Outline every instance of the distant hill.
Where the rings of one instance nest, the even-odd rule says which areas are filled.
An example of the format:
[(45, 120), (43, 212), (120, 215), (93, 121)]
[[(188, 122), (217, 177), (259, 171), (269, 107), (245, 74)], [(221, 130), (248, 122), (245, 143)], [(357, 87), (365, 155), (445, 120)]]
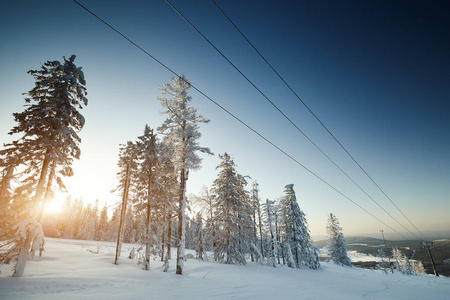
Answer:
[[(346, 240), (349, 247), (349, 250), (353, 250), (355, 249), (350, 249), (352, 244), (356, 246), (360, 245), (369, 246), (375, 246), (384, 244), (384, 241), (380, 239), (368, 237), (360, 236), (352, 236), (350, 237), (345, 237), (345, 241)], [(326, 238), (325, 240), (320, 240), (314, 243), (317, 247), (322, 248), (326, 246), (327, 242)]]
[[(427, 251), (422, 248), (420, 242), (412, 240), (397, 241), (387, 240), (386, 243), (389, 250), (396, 246), (408, 257), (412, 257), (414, 252), (414, 259), (421, 261), (428, 273), (433, 275), (433, 272), (430, 259)], [(384, 241), (381, 239), (359, 236), (355, 236), (353, 237), (346, 237), (347, 244), (349, 250), (374, 256), (378, 256), (378, 250), (384, 247)], [(450, 276), (450, 239), (443, 240), (434, 241), (435, 249), (432, 249), (432, 253), (438, 273), (445, 276)], [(326, 246), (328, 240), (321, 240), (314, 243), (317, 247), (322, 248)]]

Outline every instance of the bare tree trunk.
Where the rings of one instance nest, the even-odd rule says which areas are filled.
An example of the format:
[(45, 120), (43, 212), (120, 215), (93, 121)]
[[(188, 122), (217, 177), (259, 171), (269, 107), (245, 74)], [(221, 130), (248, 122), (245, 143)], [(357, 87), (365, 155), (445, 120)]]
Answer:
[(272, 267), (276, 267), (275, 259), (276, 261), (275, 245), (276, 241), (275, 240), (275, 235), (273, 231), (272, 217), (271, 215), (272, 213), (270, 208), (271, 208), (269, 199), (266, 199), (266, 210), (270, 234), (271, 236), (271, 245), (272, 255), (271, 259)]
[[(277, 243), (280, 247), (283, 263), (283, 265), (285, 265), (285, 261), (283, 249), (283, 245), (280, 242), (280, 233), (278, 223), (278, 216), (275, 212), (275, 225), (276, 235)], [(279, 265), (280, 263), (280, 251), (278, 251), (277, 256), (277, 261)]]
[(22, 277), (25, 269), (28, 256), (28, 252), (29, 252), (32, 239), (32, 235), (28, 232), (25, 240), (22, 245), (21, 245), (17, 263), (16, 263), (13, 275), (13, 277)]
[[(212, 229), (212, 244), (213, 250), (215, 249), (216, 245), (216, 240), (215, 242), (216, 236), (215, 225), (213, 219), (213, 205), (212, 200), (210, 197), (208, 190), (206, 191), (207, 195), (207, 198), (210, 210), (210, 222)], [(217, 258), (215, 254), (214, 256), (214, 260), (217, 261)], [(206, 248), (205, 249), (206, 251)]]
[(165, 241), (167, 230), (167, 216), (165, 207), (166, 207), (164, 203), (163, 208), (163, 213), (162, 211), (163, 217), (163, 222), (162, 237), (162, 241), (161, 248), (162, 246), (161, 253), (161, 262), (165, 261), (164, 260), (164, 256), (165, 246), (166, 241)]
[[(40, 207), (44, 193), (45, 189), (45, 184), (47, 177), (50, 160), (48, 157), (49, 150), (47, 150), (46, 156), (43, 163), (40, 176), (36, 190), (36, 192), (33, 203), (33, 207), (30, 213), (30, 217), (37, 222), (39, 215)], [(35, 236), (35, 230), (31, 230), (33, 232), (27, 231), (27, 236), (25, 240), (21, 244), (19, 253), (18, 260), (14, 269), (13, 277), (22, 277), (25, 269), (26, 263), (31, 245), (31, 243)]]
[(129, 176), (129, 163), (127, 166), (126, 172), (125, 187), (124, 187), (122, 203), (120, 220), (117, 241), (115, 259), (114, 264), (118, 265), (118, 259), (120, 255), (122, 245), (124, 226), (124, 221), (126, 213), (127, 203), (128, 198)]
[(150, 196), (151, 188), (150, 183), (149, 181), (147, 195), (148, 193), (147, 205), (146, 228), (146, 242), (145, 257), (144, 270), (149, 270), (150, 268), (150, 249), (151, 245), (150, 238), (150, 208), (151, 210), (150, 204), (150, 200), (151, 200)]
[[(253, 238), (255, 246), (257, 242), (257, 238), (256, 221), (256, 210), (255, 199), (252, 199), (253, 209)], [(254, 259), (253, 250), (252, 248), (251, 255), (251, 261), (254, 262)], [(256, 262), (258, 262), (258, 256), (256, 256)]]
[(261, 255), (263, 259), (264, 257), (263, 236), (262, 227), (261, 212), (259, 200), (258, 189), (258, 185), (256, 181), (253, 184), (252, 199), (253, 197), (254, 213), (255, 233), (255, 238), (256, 236), (256, 218), (255, 213), (257, 214), (258, 218), (258, 223), (260, 239), (260, 245)]
[(168, 227), (167, 244), (167, 259), (171, 259), (171, 253), (172, 235), (172, 220), (170, 214), (168, 214)]
[[(258, 202), (257, 209), (258, 216), (259, 222), (259, 227), (260, 239), (261, 255), (263, 259), (265, 255), (264, 255), (263, 238), (262, 226), (261, 213), (259, 204)], [(258, 201), (258, 198), (257, 199)]]
[(169, 267), (169, 259), (171, 259), (171, 241), (172, 229), (171, 222), (172, 222), (170, 213), (169, 212), (165, 212), (165, 216), (167, 229), (167, 234), (165, 243), (166, 245), (166, 253), (164, 259), (164, 267), (163, 271), (166, 272), (168, 271)]
[[(45, 195), (43, 199), (42, 200), (42, 206), (41, 204), (38, 220), (39, 224), (43, 227), (45, 216), (44, 212), (45, 206), (51, 196), (52, 192), (51, 187), (52, 189), (53, 180), (55, 176), (55, 167), (54, 163), (53, 163), (50, 168), (50, 172), (46, 187)], [(31, 253), (31, 260), (34, 261), (35, 255), (36, 250), (39, 250), (39, 256), (40, 258), (44, 249), (45, 239), (43, 232), (42, 231), (42, 235), (39, 235), (35, 236), (32, 242)]]
[(184, 168), (181, 170), (180, 187), (179, 209), (178, 216), (179, 223), (178, 226), (178, 237), (179, 245), (177, 251), (177, 261), (176, 274), (182, 275), (184, 265), (185, 255), (185, 220), (186, 198), (186, 172)]

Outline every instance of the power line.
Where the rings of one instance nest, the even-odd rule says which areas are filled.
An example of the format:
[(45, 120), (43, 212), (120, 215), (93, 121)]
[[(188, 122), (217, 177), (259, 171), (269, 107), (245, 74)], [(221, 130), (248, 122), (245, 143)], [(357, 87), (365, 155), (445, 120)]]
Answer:
[(281, 109), (260, 90), (241, 70), (228, 59), (226, 55), (221, 52), (209, 39), (178, 10), (169, 0), (165, 0), (191, 27), (209, 43), (227, 62), (257, 90), (278, 112), (288, 121), (312, 144), (335, 166), (354, 184), (367, 196), (381, 209), (390, 217), (408, 232), (415, 237), (420, 240), (422, 239), (416, 235), (403, 225), (384, 208), (372, 197), (359, 185), (340, 167), (335, 163), (333, 159), (324, 152), (313, 140), (292, 121)]
[[(300, 166), (312, 175), (321, 181), (342, 196), (365, 212), (394, 232), (406, 239), (404, 235), (397, 231), (374, 215), (360, 205), (344, 194), (339, 190), (308, 168), (282, 149), (253, 128), (221, 105), (192, 84), (191, 83), (191, 87), (211, 102), (217, 106), (236, 120), (261, 138), (290, 159)], [(91, 11), (86, 7), (79, 3), (77, 0), (72, 0), (77, 4), (89, 13), (107, 26), (137, 48), (175, 76), (181, 79), (179, 75), (166, 65), (162, 62), (146, 51), (130, 39), (116, 29), (108, 23)]]
[[(292, 88), (267, 60), (258, 50), (235, 24), (218, 5), (214, 0), (211, 0), (213, 3), (225, 17), (234, 27), (241, 35), (247, 42), (273, 71), (288, 88), (305, 107), (322, 126), (331, 136), (338, 144), (357, 165), (365, 174), (372, 182), (384, 195), (395, 207), (403, 216), (415, 229), (422, 237), (426, 239), (426, 238), (423, 234), (402, 211), (384, 191), (374, 180), (367, 172), (356, 160), (328, 128), (310, 108)], [(417, 237), (414, 233), (413, 235)]]

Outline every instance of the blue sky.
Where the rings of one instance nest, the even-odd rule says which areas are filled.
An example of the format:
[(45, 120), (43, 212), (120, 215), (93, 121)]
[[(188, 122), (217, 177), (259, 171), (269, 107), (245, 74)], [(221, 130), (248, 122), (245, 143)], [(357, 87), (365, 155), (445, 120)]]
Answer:
[[(450, 158), (449, 112), (450, 78), (449, 5), (444, 1), (230, 1), (216, 1), (221, 7), (407, 216), (423, 231), (448, 229), (450, 224)], [(109, 193), (116, 183), (115, 175), (119, 144), (134, 139), (141, 134), (146, 123), (155, 128), (162, 124), (161, 108), (156, 98), (160, 93), (158, 87), (170, 79), (171, 74), (71, 1), (46, 1), (45, 7), (34, 1), (0, 3), (0, 31), (2, 39), (0, 50), (0, 143), (12, 140), (7, 134), (14, 124), (11, 113), (23, 110), (23, 94), (33, 87), (33, 78), (25, 72), (49, 60), (58, 60), (76, 53), (76, 64), (83, 67), (87, 82), (89, 104), (83, 111), (87, 124), (80, 134), (82, 157), (74, 166), (75, 177), (66, 181), (71, 194), (90, 202), (98, 199), (111, 205), (120, 198)], [(178, 73), (183, 73), (202, 91), (228, 109), (349, 197), (398, 231), (404, 231), (347, 179), (301, 135), (252, 87), (230, 66), (164, 1), (80, 1), (86, 6)], [(201, 127), (201, 145), (209, 147), (216, 154), (226, 152), (233, 156), (240, 172), (259, 181), (262, 199), (281, 197), (286, 184), (294, 183), (300, 206), (306, 212), (312, 235), (323, 235), (327, 213), (333, 212), (339, 217), (345, 234), (377, 233), (379, 229), (389, 230), (277, 151), (193, 90), (193, 105), (212, 122)], [(351, 160), (252, 50), (210, 1), (187, 1), (172, 0), (173, 4), (200, 30), (312, 139), (376, 200), (409, 229), (409, 224)], [(190, 174), (187, 192), (198, 193), (203, 183), (209, 187), (217, 174), (215, 167), (219, 162), (217, 156), (204, 158), (202, 170)]]

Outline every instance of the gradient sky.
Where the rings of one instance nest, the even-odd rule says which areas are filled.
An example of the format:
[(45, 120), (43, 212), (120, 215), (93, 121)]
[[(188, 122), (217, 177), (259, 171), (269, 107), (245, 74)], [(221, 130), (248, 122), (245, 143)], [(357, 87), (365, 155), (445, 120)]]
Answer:
[[(421, 231), (448, 230), (450, 226), (450, 103), (450, 40), (449, 2), (445, 1), (216, 1), (221, 7), (391, 198)], [(25, 72), (49, 60), (61, 60), (63, 56), (77, 55), (76, 64), (83, 67), (87, 83), (89, 104), (83, 111), (87, 123), (81, 134), (82, 159), (74, 164), (75, 177), (65, 181), (71, 194), (88, 202), (99, 201), (112, 206), (120, 197), (109, 192), (117, 183), (115, 176), (119, 145), (140, 135), (146, 123), (156, 129), (164, 120), (158, 100), (159, 86), (168, 82), (172, 75), (72, 1), (42, 1), (3, 1), (0, 5), (0, 143), (12, 141), (7, 133), (14, 125), (12, 113), (23, 110), (23, 94), (33, 88), (33, 78)], [(346, 178), (293, 127), (167, 4), (162, 1), (79, 1), (178, 73), (184, 73), (193, 84), (353, 200), (399, 232), (405, 231)], [(190, 173), (187, 192), (197, 194), (203, 185), (210, 186), (216, 175), (217, 154), (227, 152), (233, 157), (240, 173), (259, 181), (262, 199), (274, 199), (283, 195), (284, 185), (293, 183), (300, 206), (306, 214), (313, 237), (323, 235), (327, 216), (331, 211), (339, 218), (345, 234), (372, 234), (383, 228), (390, 238), (398, 238), (390, 230), (290, 160), (193, 90), (193, 106), (212, 122), (201, 126), (201, 146), (210, 147), (216, 156), (204, 157), (202, 170)], [(172, 0), (173, 4), (237, 66), (313, 140), (377, 201), (411, 231), (417, 233), (262, 61), (210, 1), (188, 1)]]

